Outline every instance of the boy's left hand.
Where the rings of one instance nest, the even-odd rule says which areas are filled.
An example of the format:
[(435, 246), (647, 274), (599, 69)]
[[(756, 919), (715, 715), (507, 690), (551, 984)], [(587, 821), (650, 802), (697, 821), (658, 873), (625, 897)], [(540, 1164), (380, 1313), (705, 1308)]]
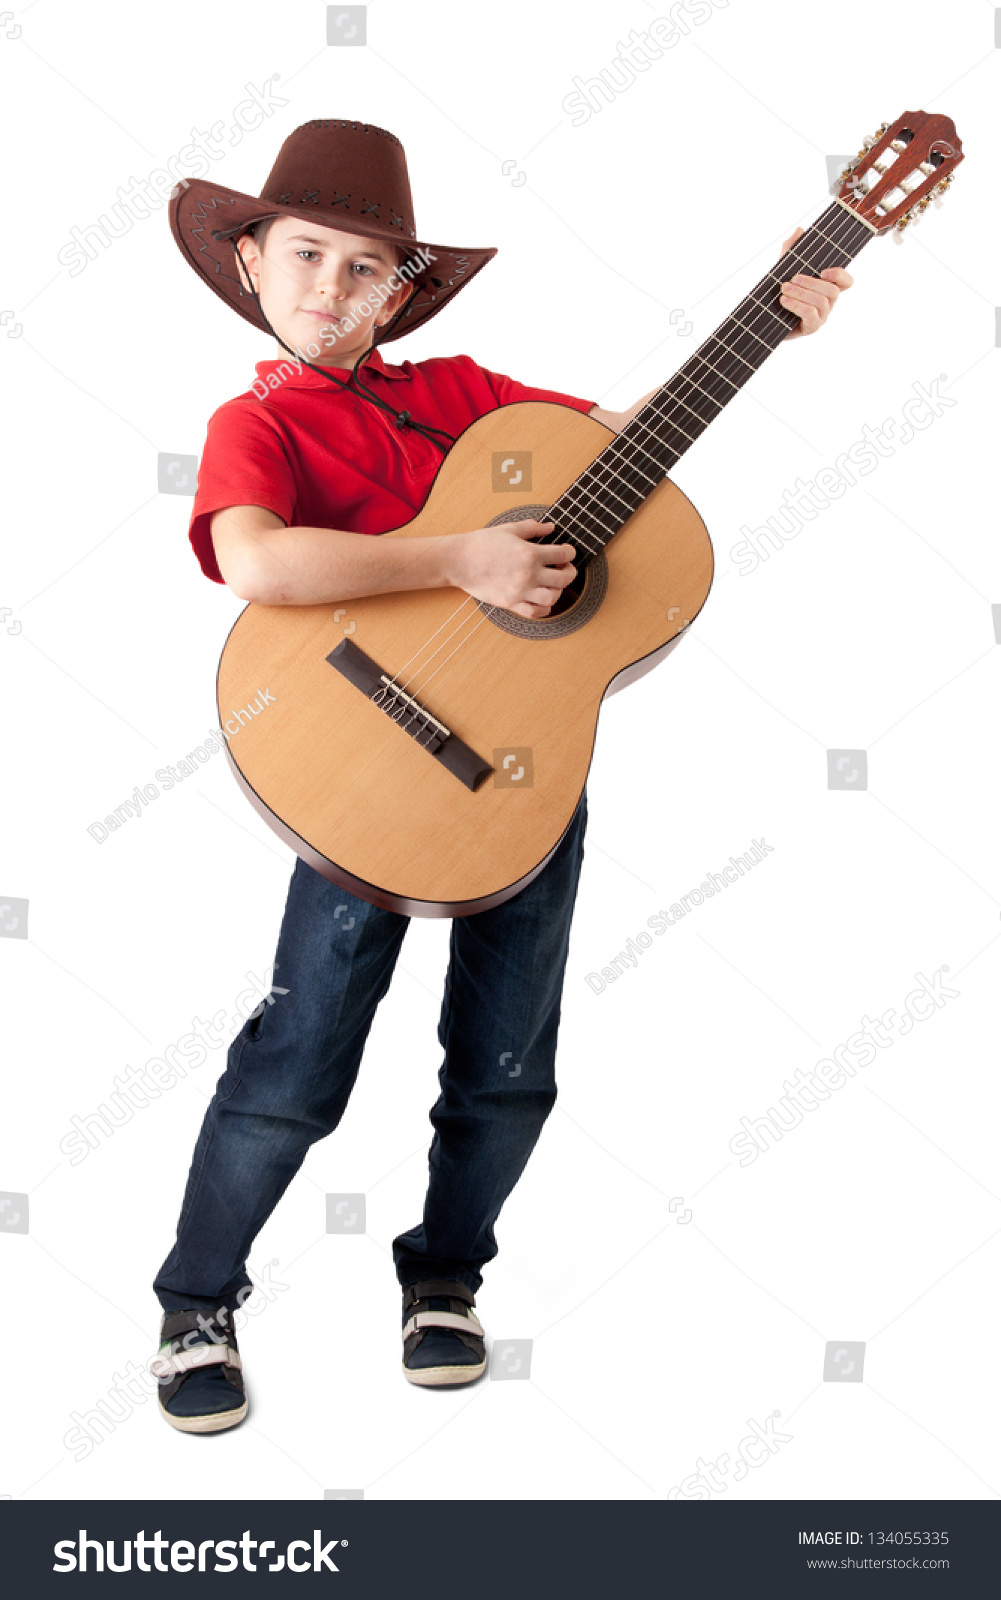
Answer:
[[(791, 339), (816, 332), (826, 321), (840, 293), (853, 285), (854, 279), (844, 268), (825, 268), (818, 279), (798, 272), (788, 281), (781, 284), (780, 303), (795, 313), (802, 319), (785, 337)], [(800, 226), (783, 244), (782, 250), (784, 254), (806, 231)]]

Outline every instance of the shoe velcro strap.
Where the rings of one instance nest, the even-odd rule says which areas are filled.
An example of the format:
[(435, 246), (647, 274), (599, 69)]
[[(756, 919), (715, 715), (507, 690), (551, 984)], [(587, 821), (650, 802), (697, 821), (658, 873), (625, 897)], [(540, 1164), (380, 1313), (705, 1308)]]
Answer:
[(414, 1314), (402, 1329), (404, 1342), (413, 1333), (427, 1328), (438, 1327), (460, 1330), (478, 1337), (484, 1337), (484, 1330), (474, 1315), (464, 1315), (448, 1312), (428, 1311)]
[(232, 1332), (232, 1313), (227, 1313), (225, 1320), (220, 1316), (219, 1311), (212, 1312), (196, 1309), (190, 1309), (176, 1312), (165, 1313), (161, 1331), (161, 1342), (172, 1341), (183, 1334), (197, 1330), (206, 1331), (205, 1324), (227, 1332)]
[(415, 1301), (433, 1296), (447, 1296), (460, 1299), (471, 1305), (475, 1303), (475, 1293), (465, 1284), (456, 1280), (423, 1280), (406, 1287), (404, 1291), (404, 1302), (407, 1307)]
[(197, 1369), (215, 1364), (222, 1364), (237, 1368), (243, 1367), (239, 1352), (224, 1344), (200, 1344), (173, 1353), (165, 1352), (154, 1357), (149, 1364), (149, 1371), (160, 1380), (166, 1379), (168, 1375)]

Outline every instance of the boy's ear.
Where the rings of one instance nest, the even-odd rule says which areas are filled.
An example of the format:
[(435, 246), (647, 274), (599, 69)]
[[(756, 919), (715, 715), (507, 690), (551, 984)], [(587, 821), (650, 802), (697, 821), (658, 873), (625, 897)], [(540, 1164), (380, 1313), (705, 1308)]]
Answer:
[(260, 248), (252, 233), (246, 232), (237, 236), (235, 242), (238, 247), (239, 254), (234, 251), (235, 260), (241, 283), (249, 291), (255, 291), (258, 286), (249, 281), (244, 266), (244, 262), (256, 268), (261, 253)]

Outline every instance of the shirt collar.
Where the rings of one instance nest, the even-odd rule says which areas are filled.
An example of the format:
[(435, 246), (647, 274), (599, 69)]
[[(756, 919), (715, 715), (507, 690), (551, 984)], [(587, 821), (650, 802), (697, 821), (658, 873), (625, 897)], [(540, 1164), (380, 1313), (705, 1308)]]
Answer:
[[(280, 360), (274, 359), (256, 363), (255, 370), (259, 378), (270, 387), (269, 378), (273, 373), (279, 381), (279, 387), (328, 388), (332, 380), (291, 356), (283, 356)], [(379, 349), (375, 348), (364, 357), (361, 367), (363, 381), (371, 373), (390, 380), (405, 379), (409, 376), (402, 366), (388, 364), (383, 361)], [(348, 381), (349, 373), (345, 368), (329, 367), (324, 370), (330, 373), (335, 383)]]

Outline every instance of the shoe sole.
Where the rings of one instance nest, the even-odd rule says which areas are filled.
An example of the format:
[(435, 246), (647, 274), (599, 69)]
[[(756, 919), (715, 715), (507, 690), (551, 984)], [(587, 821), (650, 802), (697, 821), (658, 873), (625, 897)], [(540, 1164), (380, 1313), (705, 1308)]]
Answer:
[(238, 1424), (246, 1417), (249, 1403), (245, 1400), (242, 1406), (219, 1413), (189, 1416), (175, 1416), (160, 1405), (161, 1414), (170, 1425), (177, 1430), (192, 1433), (208, 1433), (225, 1430)]
[(409, 1382), (423, 1386), (444, 1386), (465, 1384), (475, 1380), (486, 1371), (486, 1359), (482, 1363), (459, 1366), (454, 1365), (413, 1369), (403, 1366), (403, 1374)]

